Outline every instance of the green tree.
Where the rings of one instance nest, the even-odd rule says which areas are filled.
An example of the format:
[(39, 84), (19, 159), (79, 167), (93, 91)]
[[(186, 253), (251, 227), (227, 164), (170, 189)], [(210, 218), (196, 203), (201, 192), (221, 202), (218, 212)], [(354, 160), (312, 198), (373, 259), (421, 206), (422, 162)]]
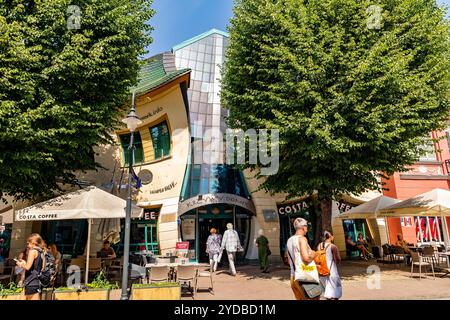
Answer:
[(322, 229), (331, 229), (331, 202), (345, 193), (359, 194), (368, 189), (379, 189), (379, 176), (388, 176), (415, 162), (422, 149), (421, 144), (430, 131), (443, 128), (449, 116), (449, 81), (450, 59), (449, 23), (445, 16), (445, 11), (432, 0), (236, 0), (230, 27), (230, 41), (224, 66), (222, 88), (222, 103), (230, 112), (229, 122), (231, 127), (244, 129), (257, 128), (278, 129), (280, 134), (280, 165), (277, 174), (265, 177), (261, 187), (269, 192), (287, 192), (291, 197), (314, 193), (320, 202)]
[(147, 22), (154, 14), (150, 0), (1, 0), (0, 5), (0, 198), (8, 194), (19, 198), (32, 198), (36, 196), (48, 196), (63, 183), (73, 182), (73, 171), (95, 169), (99, 167), (94, 158), (93, 146), (111, 141), (110, 130), (115, 126), (129, 95), (129, 88), (135, 84), (140, 65), (139, 58), (152, 41), (150, 35), (152, 28)]

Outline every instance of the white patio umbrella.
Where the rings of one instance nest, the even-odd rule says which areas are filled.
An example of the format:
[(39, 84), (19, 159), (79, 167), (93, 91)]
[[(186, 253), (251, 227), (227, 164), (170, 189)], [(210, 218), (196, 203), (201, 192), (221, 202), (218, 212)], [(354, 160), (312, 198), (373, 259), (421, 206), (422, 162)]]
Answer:
[(348, 219), (376, 219), (379, 211), (380, 210), (399, 202), (400, 200), (385, 196), (382, 195), (367, 202), (355, 207), (340, 215), (339, 214), (339, 218)]
[[(72, 192), (26, 208), (16, 211), (16, 221), (38, 221), (59, 220), (88, 219), (88, 235), (86, 253), (86, 285), (88, 280), (89, 261), (91, 230), (92, 219), (111, 218), (125, 218), (126, 210), (126, 201), (108, 192), (92, 186), (87, 188)], [(143, 209), (133, 205), (132, 212), (132, 217), (141, 217)]]
[(386, 217), (424, 216), (440, 216), (442, 223), (444, 236), (444, 240), (446, 247), (449, 245), (448, 232), (448, 228), (445, 217), (450, 216), (450, 191), (443, 189), (437, 188), (427, 192), (407, 199), (379, 211), (379, 216)]

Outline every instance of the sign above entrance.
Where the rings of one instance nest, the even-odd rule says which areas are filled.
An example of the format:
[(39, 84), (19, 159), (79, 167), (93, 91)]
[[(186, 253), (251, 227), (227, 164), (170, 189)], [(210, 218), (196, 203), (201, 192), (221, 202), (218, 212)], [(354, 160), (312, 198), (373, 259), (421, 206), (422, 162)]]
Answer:
[(236, 205), (246, 209), (254, 214), (255, 214), (255, 208), (253, 203), (251, 200), (232, 194), (219, 193), (215, 194), (210, 194), (202, 195), (190, 198), (184, 201), (179, 204), (180, 215), (181, 215), (193, 209), (208, 205), (225, 203), (226, 204)]
[(308, 207), (308, 205), (306, 201), (299, 201), (299, 202), (284, 204), (280, 204), (276, 207), (278, 207), (278, 214), (283, 215), (289, 215), (295, 213), (299, 211), (306, 210)]

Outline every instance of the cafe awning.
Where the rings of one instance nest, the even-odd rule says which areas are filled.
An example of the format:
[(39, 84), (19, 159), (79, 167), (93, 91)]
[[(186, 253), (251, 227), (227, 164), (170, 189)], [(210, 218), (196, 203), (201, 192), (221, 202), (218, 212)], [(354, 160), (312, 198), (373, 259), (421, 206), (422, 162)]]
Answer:
[(450, 191), (438, 188), (436, 188), (428, 192), (415, 196), (392, 205), (381, 210), (380, 211), (378, 216), (383, 217), (394, 217), (417, 216), (450, 216)]
[(351, 209), (343, 214), (339, 215), (339, 218), (346, 219), (373, 219), (377, 218), (377, 215), (380, 210), (396, 203), (400, 202), (400, 200), (385, 196), (382, 195), (358, 206)]
[[(90, 245), (92, 219), (117, 218), (125, 218), (126, 212), (126, 201), (110, 193), (93, 186), (78, 190), (20, 210), (16, 211), (16, 221), (38, 221), (59, 220), (82, 219), (88, 219), (88, 235), (86, 253), (86, 274), (85, 279), (86, 285), (88, 280)], [(143, 209), (134, 205), (132, 208), (132, 217), (138, 218), (142, 216)]]
[[(28, 207), (17, 211), (15, 215), (17, 221), (37, 221), (60, 220), (83, 219), (116, 218), (125, 218), (126, 201), (110, 193), (93, 186), (87, 188), (75, 191)], [(132, 217), (137, 218), (142, 215), (142, 208), (133, 205)]]
[(426, 216), (441, 217), (445, 245), (448, 246), (450, 242), (448, 232), (448, 227), (446, 217), (450, 216), (450, 191), (443, 189), (437, 188), (430, 191), (410, 198), (381, 210), (380, 209), (379, 217), (396, 217), (419, 216)]

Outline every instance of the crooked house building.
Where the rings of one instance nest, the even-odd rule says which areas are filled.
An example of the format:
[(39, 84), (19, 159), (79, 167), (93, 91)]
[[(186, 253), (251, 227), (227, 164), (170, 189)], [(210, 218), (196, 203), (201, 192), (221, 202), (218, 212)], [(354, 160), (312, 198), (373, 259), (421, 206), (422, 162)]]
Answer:
[[(287, 201), (284, 194), (270, 195), (258, 189), (259, 183), (250, 172), (245, 172), (225, 163), (221, 147), (211, 141), (226, 130), (225, 118), (229, 112), (220, 105), (220, 68), (224, 61), (229, 36), (223, 31), (213, 29), (173, 47), (171, 51), (156, 55), (145, 60), (140, 73), (140, 82), (134, 90), (136, 94), (136, 112), (142, 122), (135, 133), (134, 170), (143, 185), (133, 193), (135, 203), (144, 209), (144, 215), (138, 219), (133, 219), (131, 227), (131, 251), (150, 250), (156, 254), (165, 254), (176, 250), (176, 243), (180, 241), (189, 242), (189, 253), (191, 260), (206, 261), (205, 245), (210, 229), (214, 227), (223, 235), (227, 223), (232, 223), (239, 234), (244, 252), (237, 257), (241, 262), (257, 259), (257, 249), (254, 243), (260, 228), (268, 239), (272, 254), (271, 259), (278, 260), (284, 255), (286, 241), (293, 232), (292, 220), (298, 217), (305, 217), (311, 224), (309, 239), (314, 240), (315, 214), (310, 196)], [(32, 232), (39, 232), (48, 243), (56, 243), (63, 254), (80, 255), (84, 253), (87, 236), (87, 220), (31, 222), (21, 222), (8, 218), (7, 227), (11, 234), (9, 256), (16, 256), (24, 248), (27, 236)], [(78, 186), (95, 185), (121, 197), (126, 198), (127, 169), (130, 159), (127, 150), (130, 140), (130, 133), (125, 129), (115, 132), (116, 144), (97, 148), (96, 161), (106, 168), (95, 172), (78, 173)], [(370, 237), (378, 245), (391, 241), (385, 219), (370, 219), (342, 220), (339, 215), (355, 206), (379, 196), (378, 192), (369, 192), (360, 196), (346, 195), (338, 202), (333, 202), (333, 233), (341, 254), (345, 256), (345, 234), (355, 238), (359, 232)], [(92, 225), (91, 246), (92, 253), (100, 248), (104, 239), (98, 234), (105, 234), (104, 225), (101, 220)], [(26, 205), (22, 203), (0, 209), (0, 215), (7, 212), (12, 218), (12, 212)], [(123, 231), (121, 241), (112, 245), (119, 257), (123, 251)]]

